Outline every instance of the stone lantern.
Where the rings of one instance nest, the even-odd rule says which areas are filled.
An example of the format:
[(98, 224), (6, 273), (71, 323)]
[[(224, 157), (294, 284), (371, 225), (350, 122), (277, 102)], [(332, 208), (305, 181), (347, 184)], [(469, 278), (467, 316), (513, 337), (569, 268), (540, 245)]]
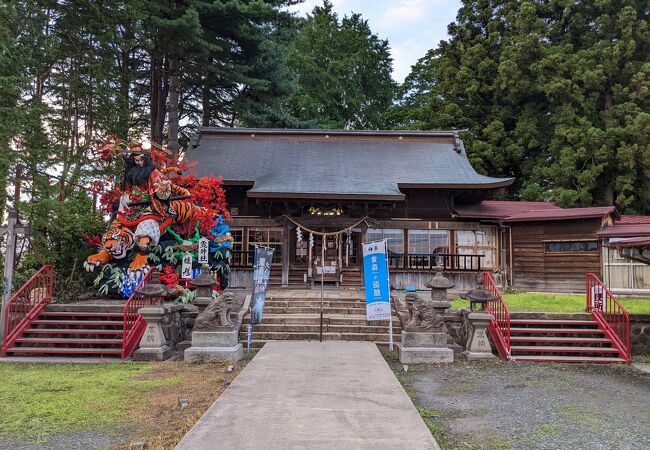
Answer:
[(164, 299), (168, 297), (172, 292), (164, 285), (160, 283), (159, 273), (156, 271), (152, 273), (151, 282), (136, 291), (136, 294), (142, 295), (145, 299), (145, 306), (137, 311), (143, 318), (147, 324), (145, 331), (141, 339), (138, 350), (134, 354), (134, 359), (139, 360), (154, 360), (161, 361), (170, 357), (172, 353), (164, 335), (161, 323), (164, 316), (168, 312), (168, 308), (164, 306)]
[(218, 285), (218, 283), (210, 273), (209, 266), (204, 264), (202, 267), (202, 273), (193, 279), (191, 284), (196, 287), (196, 297), (192, 304), (197, 305), (199, 312), (203, 312), (213, 299), (212, 297), (213, 287), (214, 286)]
[[(432, 307), (436, 314), (444, 315), (445, 310), (451, 307), (451, 303), (448, 301), (447, 290), (453, 287), (454, 283), (443, 275), (442, 269), (437, 269), (436, 273), (425, 287), (431, 288), (431, 295)], [(447, 332), (444, 322), (443, 323), (440, 331)]]
[(480, 311), (487, 312), (489, 303), (498, 300), (498, 297), (491, 294), (485, 290), (483, 284), (482, 278), (478, 283), (476, 289), (472, 290), (465, 294), (460, 296), (465, 299), (470, 301), (470, 309), (473, 311)]
[(488, 304), (498, 299), (483, 288), (482, 278), (478, 283), (477, 288), (461, 296), (461, 297), (470, 301), (470, 311), (464, 314), (464, 319), (468, 321), (469, 325), (469, 334), (464, 354), (469, 361), (488, 359), (492, 359), (496, 358), (492, 351), (486, 330), (490, 323), (494, 318), (488, 311)]

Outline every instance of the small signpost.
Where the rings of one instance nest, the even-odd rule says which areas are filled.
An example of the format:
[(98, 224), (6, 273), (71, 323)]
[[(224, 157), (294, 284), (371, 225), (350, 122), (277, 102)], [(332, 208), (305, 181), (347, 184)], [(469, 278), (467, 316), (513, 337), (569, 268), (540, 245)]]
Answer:
[(192, 257), (191, 253), (188, 252), (183, 255), (181, 269), (181, 278), (186, 279), (191, 279), (192, 277)]
[(370, 321), (379, 320), (389, 320), (389, 329), (390, 349), (393, 350), (392, 318), (390, 300), (390, 289), (387, 254), (386, 240), (363, 244), (364, 279), (366, 298), (366, 320)]
[(209, 256), (209, 242), (208, 238), (203, 237), (198, 240), (198, 261), (199, 265), (208, 264)]

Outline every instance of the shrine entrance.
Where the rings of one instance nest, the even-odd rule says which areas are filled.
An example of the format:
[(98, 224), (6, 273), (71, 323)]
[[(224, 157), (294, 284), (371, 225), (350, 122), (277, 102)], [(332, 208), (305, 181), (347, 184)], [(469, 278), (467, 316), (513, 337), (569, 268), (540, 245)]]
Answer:
[[(360, 258), (362, 229), (358, 227), (346, 229), (313, 226), (308, 229), (301, 229), (299, 233), (297, 225), (291, 228), (291, 238), (289, 243), (290, 255), (290, 272), (295, 277), (298, 272), (302, 273), (305, 281), (309, 284), (320, 281), (322, 271), (324, 281), (329, 284), (338, 285), (347, 281), (360, 279)], [(313, 234), (308, 230), (314, 230)]]

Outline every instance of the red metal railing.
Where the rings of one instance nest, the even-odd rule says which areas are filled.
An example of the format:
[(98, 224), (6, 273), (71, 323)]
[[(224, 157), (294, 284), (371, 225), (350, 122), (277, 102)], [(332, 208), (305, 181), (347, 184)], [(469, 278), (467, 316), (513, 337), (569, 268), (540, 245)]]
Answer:
[(587, 273), (586, 278), (586, 311), (591, 312), (594, 319), (619, 352), (621, 358), (629, 362), (631, 358), (630, 345), (630, 320), (629, 315), (625, 309), (611, 293), (605, 284), (593, 273)]
[(498, 297), (498, 300), (488, 304), (488, 312), (494, 316), (494, 320), (492, 320), (488, 327), (488, 332), (496, 348), (499, 355), (502, 359), (510, 360), (514, 359), (511, 355), (510, 332), (510, 314), (506, 304), (503, 299), (499, 290), (490, 273), (484, 272), (483, 276), (484, 284), (484, 289), (491, 294)]
[(130, 357), (137, 347), (146, 327), (146, 323), (142, 316), (137, 311), (146, 305), (147, 299), (142, 295), (136, 292), (150, 282), (155, 269), (150, 269), (137, 286), (127, 301), (124, 306), (123, 336), (121, 357), (122, 359)]
[(52, 299), (53, 284), (54, 278), (54, 267), (51, 265), (45, 265), (24, 284), (6, 303), (3, 327), (3, 337), (2, 354), (4, 355), (7, 349), (11, 348), (17, 339), (30, 324), (35, 319), (36, 319), (46, 304), (50, 303)]

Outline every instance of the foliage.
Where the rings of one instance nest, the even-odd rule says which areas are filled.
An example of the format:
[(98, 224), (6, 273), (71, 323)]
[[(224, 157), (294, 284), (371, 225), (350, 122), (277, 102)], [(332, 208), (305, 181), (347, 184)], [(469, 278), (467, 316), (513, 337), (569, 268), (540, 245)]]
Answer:
[(384, 113), (392, 101), (394, 86), (390, 76), (392, 65), (388, 43), (372, 33), (368, 24), (358, 13), (339, 19), (332, 9), (332, 4), (327, 0), (314, 9), (298, 32), (293, 51), (288, 62), (291, 68), (297, 73), (299, 90), (289, 101), (290, 112), (294, 116), (322, 127), (338, 129), (376, 129), (385, 127)]
[(464, 138), (473, 164), (480, 171), (495, 176), (516, 176), (517, 180), (511, 196), (531, 200), (554, 200), (561, 206), (582, 206), (614, 204), (622, 211), (642, 213), (650, 211), (650, 24), (647, 3), (627, 0), (611, 0), (596, 2), (542, 0), (537, 2), (527, 1), (464, 1), (455, 22), (449, 26), (450, 38), (418, 61), (400, 89), (399, 105), (390, 112), (392, 126), (411, 129), (468, 128)]

